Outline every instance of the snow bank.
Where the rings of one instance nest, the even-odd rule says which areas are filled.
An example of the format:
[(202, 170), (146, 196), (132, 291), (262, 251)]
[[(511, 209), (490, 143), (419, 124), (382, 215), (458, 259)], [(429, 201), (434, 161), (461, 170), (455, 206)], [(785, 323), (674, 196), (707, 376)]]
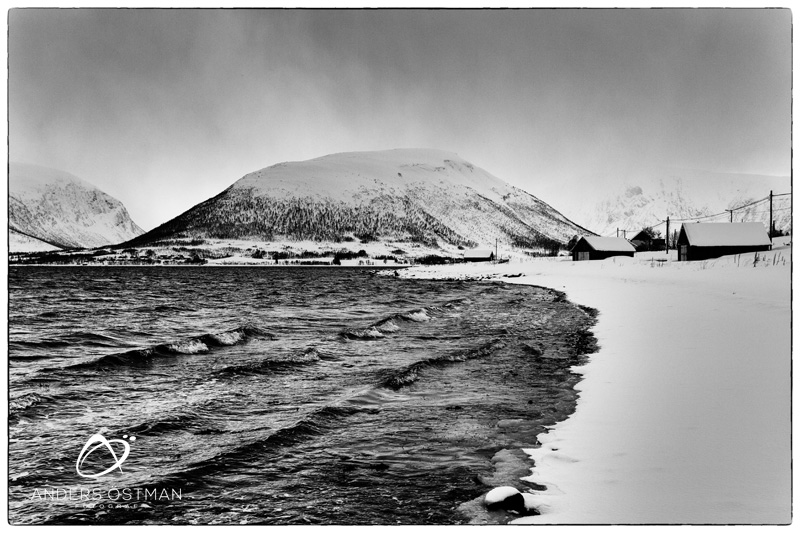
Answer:
[(763, 253), (726, 257), (710, 261), (683, 263), (656, 261), (668, 257), (663, 253), (593, 262), (535, 260), (498, 265), (472, 264), (423, 269), (413, 268), (401, 274), (410, 277), (482, 277), (545, 286), (566, 291), (571, 301), (597, 308), (600, 313), (594, 332), (601, 348), (586, 365), (574, 370), (585, 377), (577, 387), (580, 393), (576, 414), (539, 437), (542, 447), (526, 450), (536, 462), (530, 479), (549, 488), (532, 494), (542, 515), (517, 519), (515, 523), (629, 524), (634, 523), (783, 524), (791, 521), (791, 381), (790, 247)]

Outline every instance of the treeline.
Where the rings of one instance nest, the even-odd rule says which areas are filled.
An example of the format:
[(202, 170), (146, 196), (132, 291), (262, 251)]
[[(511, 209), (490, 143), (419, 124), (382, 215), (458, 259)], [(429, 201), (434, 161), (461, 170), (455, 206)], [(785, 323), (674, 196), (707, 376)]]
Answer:
[(254, 239), (270, 241), (286, 238), (302, 240), (344, 242), (353, 240), (352, 235), (364, 243), (384, 237), (436, 247), (440, 240), (450, 244), (471, 246), (475, 244), (441, 223), (423, 209), (407, 199), (388, 196), (381, 196), (359, 206), (307, 197), (301, 198), (279, 199), (253, 195), (251, 190), (230, 189), (224, 193), (201, 204), (180, 216), (137, 238), (123, 244), (127, 246), (143, 246), (157, 241), (166, 242), (183, 238)]

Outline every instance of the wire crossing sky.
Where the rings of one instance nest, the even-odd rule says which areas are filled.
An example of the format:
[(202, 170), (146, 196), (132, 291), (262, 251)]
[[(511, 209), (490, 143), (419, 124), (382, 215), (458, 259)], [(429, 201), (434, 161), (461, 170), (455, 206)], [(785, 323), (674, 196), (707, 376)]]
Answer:
[(11, 161), (43, 165), (74, 173), (124, 202), (137, 224), (148, 230), (223, 190), (245, 174), (279, 162), (310, 159), (337, 152), (405, 148), (432, 148), (450, 151), (565, 211), (577, 192), (601, 191), (606, 179), (658, 166), (717, 172), (789, 176), (791, 139), (791, 12), (787, 9), (463, 10), (266, 10), (14, 9), (9, 14), (9, 148)]

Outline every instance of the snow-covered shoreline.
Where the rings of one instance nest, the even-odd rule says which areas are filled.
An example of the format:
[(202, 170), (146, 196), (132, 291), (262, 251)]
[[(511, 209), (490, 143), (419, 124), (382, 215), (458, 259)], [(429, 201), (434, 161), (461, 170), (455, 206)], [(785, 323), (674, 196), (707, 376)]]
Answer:
[(567, 524), (787, 524), (791, 519), (791, 247), (777, 243), (772, 252), (725, 257), (709, 261), (682, 263), (667, 261), (665, 252), (599, 261), (573, 263), (562, 259), (523, 260), (502, 264), (465, 264), (401, 270), (402, 277), (485, 279), (544, 286), (566, 292), (570, 301), (599, 309), (598, 324), (592, 329), (601, 347), (586, 365), (573, 369), (582, 375), (576, 414), (539, 437), (541, 448), (525, 450), (536, 462), (529, 479), (548, 488), (534, 494), (541, 515), (521, 518), (513, 523)]

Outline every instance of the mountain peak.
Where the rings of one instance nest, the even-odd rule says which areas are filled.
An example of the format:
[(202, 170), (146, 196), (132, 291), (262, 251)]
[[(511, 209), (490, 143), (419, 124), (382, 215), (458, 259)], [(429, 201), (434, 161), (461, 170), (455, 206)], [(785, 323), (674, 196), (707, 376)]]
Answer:
[(349, 152), (333, 154), (305, 161), (280, 163), (248, 174), (217, 196), (202, 203), (139, 239), (135, 243), (182, 238), (244, 238), (263, 241), (284, 240), (336, 241), (361, 236), (395, 242), (417, 242), (435, 246), (441, 243), (453, 245), (494, 245), (495, 241), (525, 247), (551, 247), (556, 243), (566, 243), (574, 234), (586, 232), (551, 207), (529, 194), (511, 186), (452, 152), (427, 149), (397, 149), (371, 152)]
[(9, 226), (19, 237), (19, 244), (26, 249), (35, 241), (40, 241), (50, 246), (65, 248), (95, 247), (118, 243), (132, 238), (144, 232), (130, 218), (126, 209), (119, 201), (87, 182), (67, 172), (42, 166), (12, 162), (9, 167)]

